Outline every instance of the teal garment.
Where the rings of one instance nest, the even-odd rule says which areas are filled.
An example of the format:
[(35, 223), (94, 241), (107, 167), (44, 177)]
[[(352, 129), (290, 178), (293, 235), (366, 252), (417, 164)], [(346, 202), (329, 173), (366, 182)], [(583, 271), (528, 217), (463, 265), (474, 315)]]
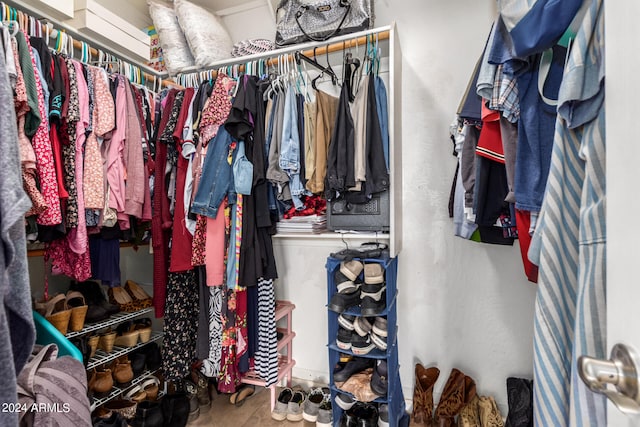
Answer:
[(16, 35), (16, 39), (18, 50), (19, 61), (23, 76), (27, 93), (28, 103), (30, 110), (26, 113), (24, 130), (26, 135), (30, 137), (35, 134), (42, 120), (39, 112), (38, 101), (38, 95), (37, 86), (33, 64), (31, 57), (31, 50), (23, 32), (19, 31)]
[(540, 267), (534, 319), (534, 426), (577, 427), (606, 425), (606, 399), (604, 395), (592, 393), (578, 377), (577, 358), (583, 354), (606, 359), (606, 315), (605, 140), (604, 81), (604, 21), (602, 0), (587, 0), (590, 4), (572, 47), (559, 93), (558, 117), (550, 170), (544, 202), (529, 252), (529, 259)]

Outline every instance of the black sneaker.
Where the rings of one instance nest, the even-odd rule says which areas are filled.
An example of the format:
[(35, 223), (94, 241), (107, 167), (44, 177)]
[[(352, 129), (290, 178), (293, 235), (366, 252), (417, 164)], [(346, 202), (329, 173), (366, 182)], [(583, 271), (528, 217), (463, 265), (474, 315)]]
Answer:
[(362, 338), (359, 334), (353, 333), (351, 341), (351, 350), (354, 354), (359, 355), (365, 355), (375, 348), (375, 344), (371, 340), (369, 334)]
[(350, 293), (335, 293), (331, 298), (328, 308), (335, 312), (342, 313), (347, 309), (351, 307), (355, 306), (359, 304), (361, 299), (361, 293), (359, 289), (355, 291)]
[(380, 396), (386, 396), (388, 387), (388, 369), (386, 360), (378, 360), (372, 374), (370, 385), (373, 392)]
[(371, 340), (376, 347), (380, 350), (382, 351), (386, 351), (387, 349), (387, 339), (386, 337), (382, 337), (372, 332), (370, 335)]
[(334, 280), (336, 288), (339, 293), (349, 293), (354, 291), (358, 288), (359, 284), (351, 280), (343, 274), (340, 270), (336, 270), (334, 274)]
[(374, 404), (358, 402), (357, 404), (352, 407), (349, 411), (345, 411), (353, 418), (357, 420), (356, 424), (352, 424), (355, 426), (362, 427), (377, 427), (378, 419), (378, 413), (377, 408)]
[(354, 321), (356, 320), (356, 316), (345, 314), (344, 313), (339, 315), (337, 321), (339, 326), (350, 331), (354, 331)]
[(354, 357), (354, 358), (345, 364), (341, 365), (340, 364), (334, 369), (333, 374), (333, 378), (334, 382), (343, 382), (345, 381), (354, 374), (362, 371), (372, 366), (372, 360), (358, 357)]
[(372, 332), (381, 337), (387, 337), (388, 332), (387, 331), (387, 319), (383, 317), (376, 317), (374, 323), (372, 327)]
[(363, 317), (357, 317), (353, 324), (355, 332), (362, 337), (366, 336), (367, 335), (371, 332), (372, 327), (372, 323), (367, 318)]
[(350, 331), (341, 327), (339, 327), (336, 338), (336, 344), (339, 348), (343, 350), (350, 350), (352, 345), (351, 341), (353, 333)]

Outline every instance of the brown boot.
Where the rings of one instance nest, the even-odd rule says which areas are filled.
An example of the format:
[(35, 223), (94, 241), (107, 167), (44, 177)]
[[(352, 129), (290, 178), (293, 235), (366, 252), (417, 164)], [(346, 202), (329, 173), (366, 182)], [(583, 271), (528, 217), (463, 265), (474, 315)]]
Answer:
[(480, 422), (481, 420), (481, 427), (504, 427), (504, 423), (500, 412), (494, 398), (490, 396), (489, 397), (481, 396), (478, 403)]
[(457, 427), (482, 427), (482, 426), (479, 414), (479, 399), (475, 392), (473, 397), (468, 404), (463, 407), (458, 416), (457, 423)]
[(413, 401), (413, 409), (411, 419), (411, 425), (420, 426), (431, 426), (433, 415), (433, 389), (440, 372), (438, 368), (434, 367), (426, 368), (418, 362), (415, 368), (416, 385), (415, 385)]
[(475, 381), (458, 370), (454, 368), (451, 373), (448, 379), (442, 394), (435, 413), (435, 425), (439, 427), (450, 427), (454, 426), (455, 417), (459, 414), (463, 407), (469, 403), (476, 393)]
[(112, 376), (112, 373), (110, 369), (105, 369), (101, 371), (95, 371), (95, 373), (92, 377), (89, 382), (89, 390), (95, 397), (99, 398), (106, 397), (110, 393), (112, 389), (114, 384)]
[(113, 378), (118, 385), (125, 387), (130, 385), (132, 380), (134, 376), (130, 361), (125, 355), (124, 357), (115, 361), (112, 366)]

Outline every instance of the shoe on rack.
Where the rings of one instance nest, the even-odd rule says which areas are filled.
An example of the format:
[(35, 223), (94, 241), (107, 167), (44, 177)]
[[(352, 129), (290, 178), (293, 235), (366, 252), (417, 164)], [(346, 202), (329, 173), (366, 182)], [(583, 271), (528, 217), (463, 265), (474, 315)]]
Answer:
[(107, 292), (109, 297), (109, 301), (111, 304), (118, 305), (121, 311), (126, 312), (134, 312), (139, 310), (139, 307), (137, 307), (132, 298), (123, 287), (119, 286), (109, 287)]
[(344, 261), (340, 263), (340, 267), (339, 271), (351, 281), (356, 281), (358, 277), (363, 270), (364, 266), (362, 262), (357, 260), (352, 260), (348, 261)]
[(146, 354), (143, 348), (139, 348), (134, 351), (130, 352), (128, 355), (131, 362), (131, 366), (135, 376), (139, 376), (144, 372), (146, 363)]
[(85, 323), (95, 323), (103, 321), (110, 317), (112, 315), (120, 312), (119, 306), (111, 304), (108, 302), (99, 283), (91, 280), (92, 281), (78, 282), (72, 282), (69, 291), (77, 291), (83, 294), (88, 308), (85, 319)]
[(303, 419), (303, 410), (302, 406), (305, 400), (305, 392), (297, 390), (293, 393), (292, 397), (288, 403), (286, 419), (293, 422), (302, 421)]
[(322, 402), (320, 406), (318, 411), (318, 415), (316, 421), (316, 427), (332, 427), (333, 416), (331, 400), (330, 398)]
[(94, 357), (97, 350), (100, 339), (101, 338), (97, 335), (91, 335), (87, 337), (87, 342), (90, 349), (90, 358)]
[(328, 308), (335, 312), (342, 313), (349, 308), (360, 304), (361, 297), (361, 293), (359, 289), (358, 289), (350, 293), (340, 293), (338, 292), (332, 295)]
[(375, 344), (372, 342), (370, 334), (363, 337), (357, 334), (358, 333), (353, 333), (351, 339), (351, 351), (356, 355), (360, 356), (368, 354), (372, 350), (376, 348)]
[(283, 421), (287, 418), (287, 414), (288, 404), (291, 400), (293, 396), (293, 389), (286, 387), (280, 393), (271, 414), (272, 419), (279, 421)]
[(113, 378), (116, 384), (121, 387), (126, 387), (130, 385), (134, 375), (131, 365), (131, 363), (127, 356), (128, 355), (124, 355), (114, 361), (111, 366), (111, 370), (113, 375)]
[(356, 426), (361, 427), (377, 427), (378, 421), (378, 412), (377, 407), (373, 404), (359, 402), (346, 412), (351, 412), (352, 416), (354, 416), (356, 420)]
[(389, 419), (388, 404), (380, 404), (378, 408), (378, 427), (389, 427)]
[(372, 323), (365, 317), (361, 316), (356, 318), (356, 319), (353, 323), (354, 329), (357, 334), (362, 337), (366, 336), (371, 332), (372, 328)]
[(105, 417), (95, 417), (92, 419), (93, 427), (128, 427), (129, 425), (124, 417), (120, 414), (116, 412), (109, 411), (108, 413), (109, 415)]
[(106, 332), (101, 334), (99, 338), (98, 347), (99, 348), (109, 354), (113, 349), (114, 344), (116, 336), (116, 332), (110, 330), (110, 327)]
[(372, 328), (372, 332), (381, 337), (385, 337), (386, 338), (388, 334), (387, 327), (387, 319), (383, 317), (379, 316), (377, 316), (373, 324)]
[(339, 326), (349, 331), (353, 331), (354, 329), (354, 321), (356, 320), (356, 316), (346, 314), (342, 313), (338, 317), (337, 321)]
[(354, 358), (342, 366), (340, 364), (334, 369), (333, 374), (333, 379), (336, 383), (345, 381), (352, 375), (359, 372), (371, 367), (372, 367), (373, 360), (359, 357), (354, 357)]
[(307, 395), (303, 405), (303, 419), (309, 422), (316, 422), (318, 415), (319, 409), (322, 403), (326, 400), (327, 396), (325, 392), (322, 388), (317, 388), (310, 390), (309, 395)]
[(348, 394), (344, 393), (338, 393), (335, 398), (335, 402), (339, 407), (345, 411), (349, 410), (355, 403), (354, 399)]
[(147, 400), (156, 401), (158, 397), (160, 386), (160, 381), (156, 376), (151, 376), (146, 379), (140, 384), (141, 388), (146, 392)]
[(140, 285), (135, 282), (131, 280), (127, 280), (124, 287), (125, 291), (129, 294), (137, 311), (142, 309), (147, 308), (152, 306), (152, 297), (146, 293)]
[(370, 284), (361, 286), (361, 312), (363, 316), (376, 316), (382, 314), (386, 307), (386, 286), (383, 284)]
[(67, 305), (66, 296), (63, 294), (57, 294), (57, 295), (49, 299), (45, 302), (35, 302), (35, 309), (47, 319), (58, 331), (64, 335), (67, 333), (72, 311)]
[(152, 329), (152, 320), (147, 317), (143, 318), (137, 319), (133, 321), (133, 329), (139, 331), (139, 340), (141, 343), (145, 343), (149, 341), (151, 337)]
[(387, 395), (388, 385), (388, 368), (386, 360), (377, 360), (372, 374), (371, 381), (371, 388), (373, 392), (377, 395), (382, 397)]
[(385, 279), (384, 274), (385, 276), (385, 271), (381, 263), (368, 263), (364, 265), (364, 280), (365, 284), (380, 284), (384, 283)]
[(336, 286), (337, 291), (341, 293), (349, 293), (354, 291), (358, 288), (359, 284), (345, 276), (340, 270), (336, 270), (334, 274), (334, 282)]
[(381, 337), (374, 333), (370, 333), (370, 338), (372, 342), (378, 350), (385, 351), (387, 350), (387, 341), (386, 337)]
[(75, 291), (69, 291), (66, 295), (66, 301), (67, 305), (71, 311), (71, 316), (69, 322), (69, 329), (73, 332), (77, 332), (82, 330), (84, 326), (87, 312), (89, 308), (82, 293)]
[(142, 347), (144, 349), (146, 356), (146, 361), (147, 369), (151, 371), (156, 371), (161, 368), (162, 362), (162, 357), (160, 348), (158, 344), (154, 342), (149, 343)]
[(345, 350), (350, 350), (352, 346), (352, 335), (356, 333), (347, 330), (339, 326), (336, 338), (336, 344), (340, 349)]
[(97, 398), (102, 398), (107, 396), (110, 394), (114, 384), (113, 377), (110, 369), (106, 368), (107, 369), (99, 370), (93, 369), (90, 375), (88, 383), (88, 389), (90, 394)]
[(134, 325), (130, 322), (123, 322), (117, 326), (116, 331), (117, 335), (115, 339), (114, 345), (120, 347), (131, 347), (135, 346), (138, 342), (140, 331), (135, 329)]

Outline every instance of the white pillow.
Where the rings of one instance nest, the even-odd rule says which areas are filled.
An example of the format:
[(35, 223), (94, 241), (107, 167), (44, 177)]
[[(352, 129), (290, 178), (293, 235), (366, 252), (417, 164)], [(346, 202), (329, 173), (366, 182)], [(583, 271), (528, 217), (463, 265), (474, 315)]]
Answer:
[(233, 45), (231, 38), (221, 21), (216, 16), (205, 9), (186, 0), (174, 0), (174, 8), (180, 25), (185, 35), (197, 66), (204, 67), (212, 65), (218, 61), (230, 58)]
[(174, 75), (187, 68), (195, 65), (194, 59), (191, 53), (187, 42), (176, 17), (173, 8), (162, 3), (151, 0), (147, 0), (149, 11), (159, 38), (163, 53), (163, 58), (170, 74)]

